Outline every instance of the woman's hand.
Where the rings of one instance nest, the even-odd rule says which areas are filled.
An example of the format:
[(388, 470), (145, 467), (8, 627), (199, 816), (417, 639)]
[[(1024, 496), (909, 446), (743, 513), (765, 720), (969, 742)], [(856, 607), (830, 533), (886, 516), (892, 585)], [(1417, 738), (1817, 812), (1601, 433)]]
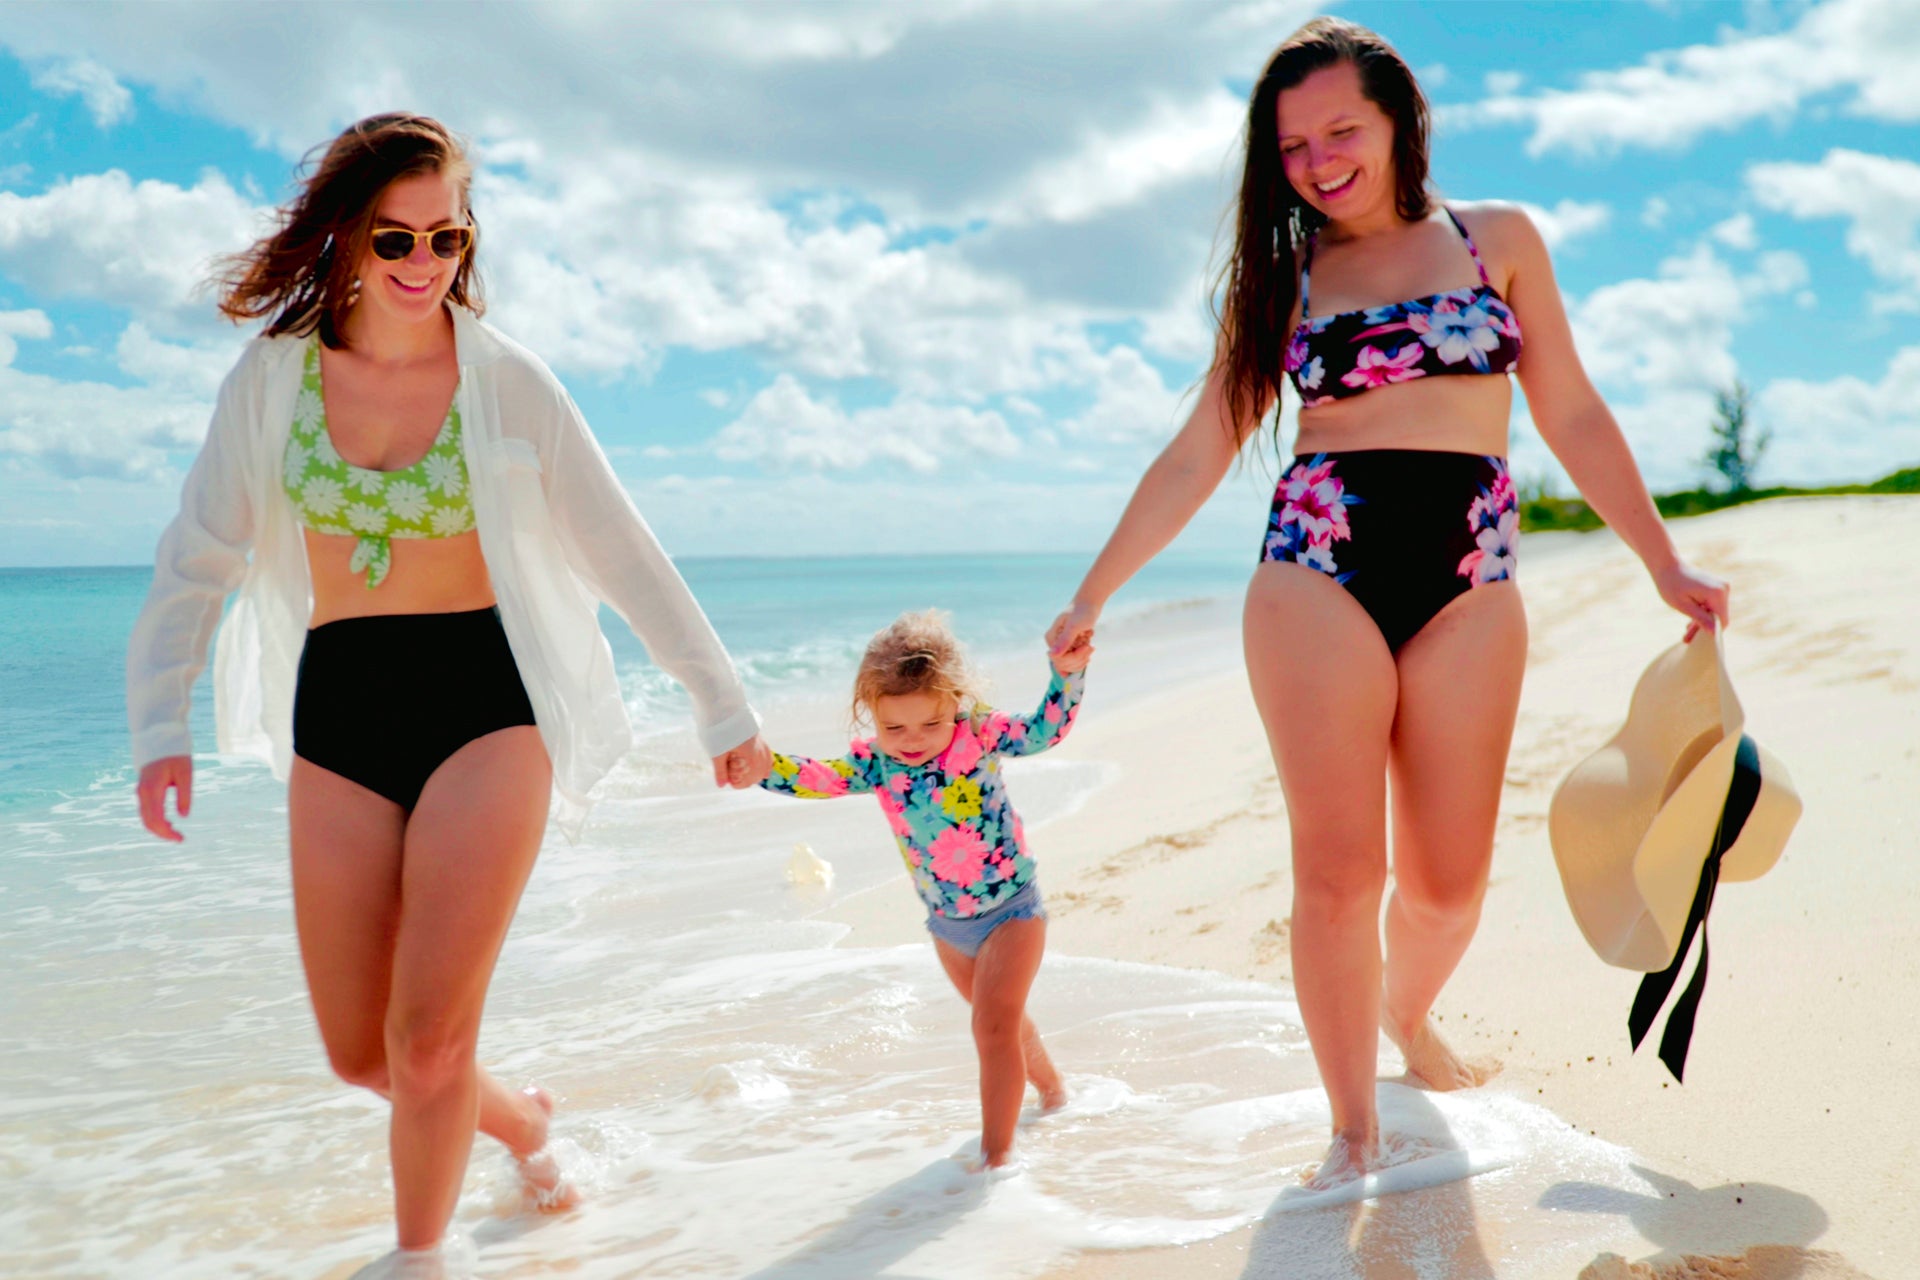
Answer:
[(1088, 633), (1063, 652), (1049, 652), (1049, 659), (1054, 670), (1063, 675), (1069, 675), (1086, 669), (1095, 651), (1091, 641), (1091, 633)]
[(168, 790), (174, 790), (178, 815), (183, 818), (189, 815), (191, 803), (192, 763), (190, 755), (158, 758), (142, 767), (136, 789), (141, 819), (146, 829), (157, 837), (174, 842), (181, 842), (185, 839), (167, 819), (166, 798)]
[(756, 786), (770, 774), (772, 766), (772, 752), (761, 735), (756, 736), (712, 760), (716, 786), (731, 786), (736, 789), (744, 789)]
[(1690, 618), (1683, 640), (1690, 643), (1702, 629), (1710, 631), (1729, 624), (1729, 585), (1716, 577), (1694, 568), (1682, 560), (1677, 560), (1652, 575), (1656, 588), (1666, 604)]
[[(1054, 620), (1045, 634), (1051, 661), (1063, 674), (1084, 668), (1092, 654), (1091, 640), (1101, 607), (1076, 600)], [(1069, 666), (1071, 660), (1078, 664)]]

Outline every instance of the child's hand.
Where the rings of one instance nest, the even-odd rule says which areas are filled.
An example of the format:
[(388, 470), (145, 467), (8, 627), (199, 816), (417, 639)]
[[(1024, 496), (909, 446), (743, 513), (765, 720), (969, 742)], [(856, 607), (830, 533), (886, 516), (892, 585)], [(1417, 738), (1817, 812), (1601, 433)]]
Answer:
[(772, 767), (772, 751), (757, 733), (752, 739), (735, 747), (726, 753), (712, 758), (716, 786), (730, 786), (736, 789), (752, 788), (768, 776)]
[(1054, 670), (1063, 675), (1084, 671), (1095, 651), (1090, 631), (1074, 639), (1065, 651), (1050, 651), (1049, 657)]
[[(1092, 653), (1091, 644), (1094, 628), (1100, 612), (1099, 607), (1075, 601), (1055, 619), (1046, 632), (1046, 639), (1053, 666), (1064, 674), (1083, 669)], [(1086, 654), (1077, 658), (1077, 665), (1067, 666), (1068, 655), (1077, 655), (1083, 647)]]

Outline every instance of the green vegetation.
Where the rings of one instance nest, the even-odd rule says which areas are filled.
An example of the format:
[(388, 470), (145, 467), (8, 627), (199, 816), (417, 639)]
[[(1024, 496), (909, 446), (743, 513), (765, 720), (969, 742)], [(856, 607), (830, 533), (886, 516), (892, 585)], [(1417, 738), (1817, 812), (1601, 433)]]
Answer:
[[(1697, 515), (1737, 505), (1779, 497), (1861, 494), (1920, 494), (1920, 466), (1899, 471), (1872, 483), (1810, 488), (1782, 487), (1721, 491), (1698, 489), (1656, 496), (1654, 501), (1663, 517), (1674, 518)], [(1547, 530), (1586, 530), (1600, 527), (1602, 522), (1582, 499), (1552, 496), (1536, 485), (1527, 485), (1519, 493), (1522, 531)]]
[(1751, 488), (1751, 477), (1771, 440), (1771, 431), (1765, 431), (1753, 437), (1748, 390), (1744, 382), (1736, 380), (1732, 387), (1718, 392), (1715, 398), (1715, 419), (1711, 427), (1713, 442), (1703, 460), (1725, 483), (1730, 493), (1747, 493)]

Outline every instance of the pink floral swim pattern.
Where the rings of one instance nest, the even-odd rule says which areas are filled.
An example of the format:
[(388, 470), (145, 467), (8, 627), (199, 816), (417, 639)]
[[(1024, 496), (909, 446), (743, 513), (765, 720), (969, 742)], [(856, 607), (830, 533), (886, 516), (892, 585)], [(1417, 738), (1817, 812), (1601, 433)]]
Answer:
[(1347, 508), (1362, 501), (1346, 492), (1343, 481), (1335, 474), (1335, 463), (1322, 453), (1307, 461), (1297, 462), (1282, 478), (1276, 490), (1263, 559), (1297, 563), (1334, 577), (1337, 582), (1345, 583), (1352, 575), (1340, 571), (1335, 560), (1332, 544), (1352, 538)]
[(1495, 470), (1495, 478), (1468, 507), (1467, 522), (1477, 546), (1461, 560), (1457, 573), (1468, 578), (1471, 587), (1511, 579), (1517, 567), (1517, 543), (1519, 536), (1519, 515), (1517, 493), (1505, 462), (1499, 459), (1489, 459)]
[(825, 760), (774, 753), (772, 773), (760, 786), (775, 793), (808, 800), (871, 792), (877, 797), (920, 897), (932, 913), (959, 920), (981, 915), (1009, 899), (1033, 880), (1036, 865), (1027, 851), (1023, 825), (1008, 799), (1000, 765), (1002, 757), (1038, 754), (1063, 740), (1074, 722), (1085, 685), (1085, 672), (1064, 675), (1055, 671), (1038, 708), (1028, 717), (990, 710), (976, 720), (960, 719), (948, 747), (934, 760), (911, 766), (885, 755), (870, 737), (854, 741), (846, 756)]
[(1317, 317), (1308, 315), (1308, 293), (1313, 244), (1309, 243), (1301, 279), (1302, 318), (1287, 343), (1282, 361), (1307, 409), (1380, 387), (1444, 373), (1506, 374), (1516, 370), (1523, 341), (1517, 317), (1492, 284), (1471, 237), (1458, 219), (1448, 210), (1474, 261), (1481, 283), (1402, 302)]

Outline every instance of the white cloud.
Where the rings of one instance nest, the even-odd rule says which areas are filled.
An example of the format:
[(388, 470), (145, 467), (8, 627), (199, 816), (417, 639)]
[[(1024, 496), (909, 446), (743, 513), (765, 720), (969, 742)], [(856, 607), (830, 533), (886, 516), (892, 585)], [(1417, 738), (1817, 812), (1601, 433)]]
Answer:
[(1019, 222), (1035, 218), (1077, 223), (1113, 207), (1136, 204), (1146, 193), (1164, 185), (1195, 180), (1217, 186), (1230, 169), (1237, 167), (1237, 152), (1247, 112), (1245, 100), (1218, 87), (1202, 96), (1187, 101), (1154, 103), (1145, 117), (1121, 132), (1090, 131), (1067, 157), (1050, 157), (1030, 171), (1018, 188), (993, 211), (998, 221)]
[(898, 246), (891, 228), (872, 222), (790, 217), (738, 182), (677, 171), (671, 164), (609, 155), (597, 169), (550, 168), (541, 160), (522, 173), (486, 173), (475, 194), (490, 237), (483, 261), (501, 322), (563, 369), (646, 373), (665, 348), (749, 351), (771, 366), (813, 379), (877, 378), (922, 399), (971, 401), (1054, 386), (1097, 368), (1085, 325), (1098, 314), (1037, 298), (1009, 274), (971, 261), (961, 246), (940, 243)]
[[(211, 400), (180, 385), (196, 381), (190, 377), (163, 377), (158, 385), (122, 387), (97, 382), (67, 381), (16, 369), (17, 338), (46, 339), (53, 331), (44, 314), (34, 311), (0, 313), (0, 458), (26, 459), (60, 478), (96, 477), (152, 481), (169, 473), (169, 453), (196, 446), (203, 437)], [(123, 339), (123, 347), (159, 364), (174, 359), (173, 374), (179, 373), (178, 356), (158, 352), (144, 334)], [(231, 350), (222, 359), (231, 362)]]
[(1749, 188), (1762, 205), (1803, 219), (1840, 216), (1850, 221), (1845, 242), (1851, 253), (1867, 262), (1877, 277), (1895, 287), (1872, 300), (1876, 310), (1920, 311), (1920, 211), (1920, 163), (1836, 148), (1816, 164), (1772, 163), (1753, 165), (1746, 174)]
[[(1045, 547), (1052, 551), (1096, 551), (1106, 539), (1133, 489), (1137, 472), (1117, 477), (1071, 477), (1051, 459), (1027, 475), (971, 478), (963, 489), (941, 474), (898, 473), (880, 485), (863, 476), (830, 471), (799, 470), (740, 483), (727, 476), (634, 476), (627, 480), (636, 502), (665, 545), (676, 554), (766, 556), (768, 529), (805, 531), (807, 541), (781, 550), (802, 555), (819, 547), (952, 554), (954, 521), (965, 521), (968, 552), (1025, 552), (1036, 548), (1031, 519), (981, 519), (979, 512), (1044, 513)], [(1172, 550), (1254, 556), (1265, 522), (1273, 481), (1256, 466), (1233, 472), (1190, 524)]]
[(1696, 482), (1711, 420), (1713, 393), (1742, 375), (1732, 351), (1734, 326), (1755, 314), (1755, 304), (1766, 297), (1792, 294), (1807, 282), (1807, 268), (1797, 255), (1782, 251), (1761, 254), (1747, 273), (1738, 272), (1703, 242), (1688, 254), (1661, 262), (1658, 277), (1627, 280), (1597, 289), (1570, 309), (1577, 347), (1590, 374), (1602, 385), (1645, 473), (1657, 487), (1673, 487)]
[(847, 411), (830, 399), (814, 399), (794, 377), (783, 373), (750, 400), (742, 414), (713, 437), (712, 450), (724, 460), (828, 470), (854, 470), (883, 459), (902, 464), (917, 472), (928, 473), (968, 469), (980, 456), (1007, 457), (1019, 451), (1019, 441), (999, 413), (952, 405), (937, 405), (905, 396), (883, 406)]
[[(291, 157), (330, 136), (347, 119), (404, 100), (471, 132), (482, 164), (476, 190), (493, 318), (568, 375), (649, 378), (673, 349), (733, 353), (801, 383), (875, 379), (909, 402), (982, 408), (996, 397), (1072, 391), (1098, 398), (1113, 372), (1093, 325), (1130, 320), (1154, 354), (1203, 361), (1212, 339), (1198, 302), (1210, 237), (1231, 190), (1243, 104), (1221, 81), (1255, 72), (1271, 41), (1312, 11), (1304, 0), (1246, 5), (1196, 23), (1180, 0), (1107, 7), (997, 0), (914, 7), (869, 0), (784, 12), (757, 4), (476, 6), (456, 25), (418, 7), (280, 7), (237, 29), (226, 4), (181, 2), (161, 12), (145, 4), (0, 9), (0, 44), (38, 63), (86, 57), (110, 74), (245, 130)], [(125, 307), (153, 341), (204, 338), (216, 323), (198, 284), (209, 260), (257, 235), (259, 211), (215, 175), (187, 188), (107, 173), (67, 179), (41, 195), (0, 197), (0, 269), (38, 301), (83, 298)], [(1142, 397), (1104, 417), (1118, 423), (1156, 400)]]
[(48, 339), (54, 331), (49, 316), (37, 309), (16, 311), (0, 311), (0, 366), (11, 365), (18, 352), (18, 338)]
[(1750, 214), (1741, 212), (1713, 226), (1708, 233), (1718, 242), (1736, 250), (1751, 251), (1758, 247), (1758, 238), (1754, 221)]
[(1822, 382), (1783, 378), (1767, 385), (1756, 399), (1756, 419), (1762, 427), (1772, 427), (1775, 437), (1761, 465), (1766, 482), (1814, 484), (1874, 480), (1895, 466), (1920, 464), (1920, 346), (1907, 346), (1894, 354), (1878, 383), (1848, 376)]
[(1658, 277), (1625, 280), (1593, 291), (1573, 309), (1572, 320), (1582, 358), (1596, 379), (1611, 379), (1651, 390), (1710, 389), (1728, 384), (1739, 372), (1731, 353), (1731, 326), (1750, 315), (1752, 303), (1769, 295), (1789, 294), (1807, 282), (1806, 264), (1791, 252), (1764, 254), (1753, 271), (1742, 276), (1703, 243), (1687, 255), (1671, 257), (1660, 264)]
[(1632, 147), (1679, 149), (1710, 132), (1730, 130), (1765, 118), (1783, 122), (1819, 94), (1846, 92), (1845, 108), (1855, 115), (1900, 122), (1920, 119), (1920, 79), (1911, 70), (1920, 58), (1920, 22), (1915, 21), (1911, 0), (1833, 0), (1808, 8), (1790, 30), (1731, 34), (1720, 43), (1657, 52), (1635, 67), (1584, 73), (1573, 90), (1543, 89), (1531, 95), (1494, 90), (1484, 102), (1448, 110), (1447, 120), (1458, 125), (1519, 124), (1533, 129), (1526, 148), (1533, 156), (1558, 150), (1592, 155)]
[(223, 378), (238, 357), (243, 334), (232, 330), (215, 340), (190, 343), (169, 342), (154, 336), (143, 323), (136, 320), (123, 331), (115, 347), (115, 362), (122, 373), (159, 392), (182, 396), (211, 406)]
[(1551, 210), (1528, 202), (1519, 202), (1536, 226), (1549, 247), (1557, 248), (1578, 237), (1601, 229), (1609, 224), (1612, 214), (1611, 206), (1604, 202), (1582, 202), (1563, 197)]
[(1640, 218), (1641, 224), (1657, 230), (1663, 226), (1671, 210), (1668, 201), (1658, 196), (1648, 197), (1643, 206)]
[(1526, 76), (1522, 72), (1509, 70), (1487, 72), (1483, 78), (1484, 89), (1490, 94), (1497, 97), (1509, 97), (1517, 93), (1525, 82)]
[(1158, 371), (1133, 347), (1119, 346), (1091, 358), (1094, 366), (1088, 379), (1095, 388), (1094, 402), (1084, 411), (1061, 425), (1067, 436), (1096, 441), (1123, 442), (1142, 439), (1159, 440), (1170, 437), (1179, 426), (1183, 395), (1168, 388)]
[(85, 57), (58, 60), (32, 72), (31, 85), (40, 91), (57, 96), (77, 96), (83, 100), (96, 124), (104, 130), (132, 115), (132, 94), (107, 68)]
[(190, 189), (155, 179), (135, 183), (119, 169), (65, 179), (37, 196), (0, 191), (0, 271), (46, 300), (80, 298), (123, 306), (153, 323), (213, 325), (208, 298), (196, 295), (218, 255), (244, 248), (263, 228), (261, 214), (218, 173), (209, 172)]

